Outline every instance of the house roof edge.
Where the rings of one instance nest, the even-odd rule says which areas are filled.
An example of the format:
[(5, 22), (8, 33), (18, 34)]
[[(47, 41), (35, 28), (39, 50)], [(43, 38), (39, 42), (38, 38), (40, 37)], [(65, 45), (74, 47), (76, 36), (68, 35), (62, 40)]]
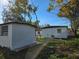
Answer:
[(28, 25), (32, 27), (37, 28), (37, 26), (27, 23), (15, 22), (7, 22), (9, 23), (4, 23), (0, 24), (0, 27), (2, 25), (13, 24), (17, 24)]

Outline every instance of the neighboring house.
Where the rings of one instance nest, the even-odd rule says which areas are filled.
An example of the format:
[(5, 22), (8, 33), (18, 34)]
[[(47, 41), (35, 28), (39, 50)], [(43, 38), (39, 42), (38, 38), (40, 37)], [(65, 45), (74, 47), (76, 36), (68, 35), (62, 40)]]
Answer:
[(66, 26), (50, 26), (48, 27), (44, 27), (43, 26), (41, 35), (45, 37), (52, 38), (67, 38), (68, 36), (68, 27)]
[(36, 34), (37, 38), (39, 36), (41, 36), (41, 28), (36, 28)]
[(35, 44), (36, 44), (35, 30), (35, 26), (29, 24), (23, 23), (14, 22), (10, 22), (8, 23), (0, 24), (0, 46), (10, 48), (10, 49), (15, 51), (16, 50), (17, 50), (31, 46)]
[(69, 28), (68, 31), (69, 35), (67, 36), (71, 37), (74, 37), (75, 35), (71, 28)]

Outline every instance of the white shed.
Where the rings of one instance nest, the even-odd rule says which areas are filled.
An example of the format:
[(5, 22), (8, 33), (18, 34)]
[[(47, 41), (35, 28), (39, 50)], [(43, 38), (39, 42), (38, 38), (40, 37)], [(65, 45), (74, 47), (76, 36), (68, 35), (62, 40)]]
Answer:
[(68, 36), (68, 27), (66, 26), (51, 26), (47, 27), (43, 27), (42, 30), (41, 35), (45, 37), (54, 38), (67, 38)]
[(10, 48), (10, 49), (15, 51), (16, 50), (17, 50), (31, 46), (35, 44), (36, 44), (35, 30), (35, 26), (29, 24), (23, 23), (14, 22), (10, 22), (8, 23), (0, 24), (0, 46)]

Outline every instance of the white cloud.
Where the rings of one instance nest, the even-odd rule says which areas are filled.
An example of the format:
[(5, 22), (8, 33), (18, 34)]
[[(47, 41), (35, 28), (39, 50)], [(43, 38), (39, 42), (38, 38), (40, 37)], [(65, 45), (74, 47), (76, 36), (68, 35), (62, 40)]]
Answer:
[(9, 2), (7, 1), (9, 0), (0, 0), (0, 7), (7, 6)]
[(2, 23), (2, 12), (3, 8), (9, 4), (8, 0), (0, 0), (0, 23)]

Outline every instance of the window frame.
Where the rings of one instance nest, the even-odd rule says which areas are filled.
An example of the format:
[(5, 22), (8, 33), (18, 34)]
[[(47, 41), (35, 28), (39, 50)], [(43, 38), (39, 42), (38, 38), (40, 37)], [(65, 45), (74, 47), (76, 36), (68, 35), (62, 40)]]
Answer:
[(57, 33), (62, 33), (62, 29), (58, 28), (57, 31)]
[(8, 25), (4, 25), (6, 26), (2, 26), (1, 29), (1, 36), (8, 36)]

